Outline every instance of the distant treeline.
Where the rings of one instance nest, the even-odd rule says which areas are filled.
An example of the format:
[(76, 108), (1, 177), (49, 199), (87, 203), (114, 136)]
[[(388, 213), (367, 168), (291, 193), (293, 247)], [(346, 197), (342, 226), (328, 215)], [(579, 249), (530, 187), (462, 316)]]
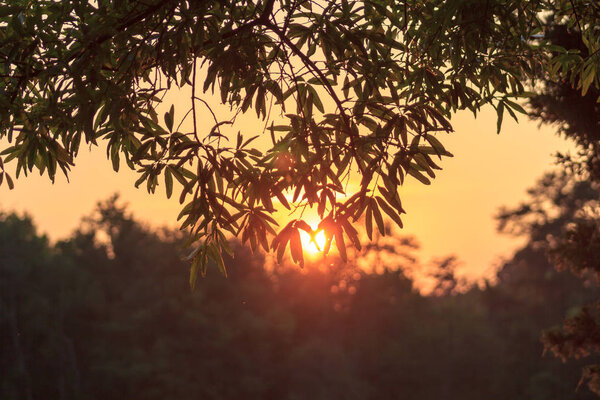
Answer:
[[(54, 399), (136, 399), (403, 399), (407, 400), (558, 399), (585, 399), (593, 397), (584, 385), (577, 391), (581, 367), (543, 354), (541, 331), (558, 324), (593, 294), (569, 273), (557, 273), (535, 246), (527, 246), (500, 270), (497, 284), (460, 293), (449, 290), (435, 296), (420, 296), (402, 270), (389, 270), (381, 274), (368, 274), (337, 263), (326, 269), (283, 268), (266, 271), (263, 259), (236, 245), (234, 258), (226, 260), (230, 278), (225, 279), (213, 267), (192, 293), (188, 280), (189, 264), (181, 260), (182, 236), (175, 232), (151, 230), (132, 219), (125, 210), (111, 201), (100, 206), (97, 215), (66, 241), (52, 245), (36, 231), (30, 219), (10, 214), (0, 215), (0, 400)], [(444, 287), (454, 277), (442, 274)]]

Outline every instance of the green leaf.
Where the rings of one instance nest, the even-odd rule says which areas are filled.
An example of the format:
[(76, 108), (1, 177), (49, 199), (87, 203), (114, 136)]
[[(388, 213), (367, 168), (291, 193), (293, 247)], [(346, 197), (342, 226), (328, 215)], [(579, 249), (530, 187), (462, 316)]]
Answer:
[(382, 236), (385, 236), (385, 227), (384, 223), (383, 218), (376, 202), (372, 199), (371, 203), (372, 205), (372, 209), (373, 215), (377, 225), (379, 231)]
[(401, 228), (403, 228), (403, 224), (400, 217), (396, 211), (386, 203), (383, 199), (378, 196), (376, 198), (378, 203), (380, 206), (389, 217)]
[(209, 255), (217, 265), (218, 269), (222, 273), (224, 277), (227, 277), (227, 273), (222, 256), (220, 247), (219, 249), (217, 245), (218, 244), (212, 244), (207, 246), (207, 251)]
[(118, 144), (114, 143), (110, 148), (110, 157), (112, 162), (113, 170), (117, 172), (119, 171), (120, 158), (119, 155), (119, 148)]
[(165, 123), (167, 127), (169, 132), (171, 133), (173, 132), (174, 116), (174, 105), (171, 105), (169, 112), (166, 112), (164, 116)]
[(415, 168), (411, 166), (408, 170), (407, 168), (407, 173), (422, 183), (426, 185), (430, 185), (431, 181), (419, 171), (415, 169)]
[(190, 275), (189, 282), (190, 286), (194, 291), (197, 280), (198, 272), (198, 263), (199, 263), (198, 259), (194, 259), (190, 267)]
[(354, 228), (348, 221), (344, 220), (343, 222), (342, 220), (342, 227), (343, 227), (346, 234), (350, 239), (350, 240), (355, 248), (359, 251), (360, 251), (362, 247), (358, 236), (358, 232)]
[(367, 235), (370, 240), (372, 240), (373, 236), (372, 235), (373, 229), (373, 225), (372, 216), (373, 218), (372, 207), (370, 203), (367, 206), (366, 214), (365, 218), (365, 222)]
[(322, 113), (324, 113), (324, 107), (316, 91), (312, 86), (308, 85), (308, 89), (312, 94), (311, 98), (312, 100), (312, 104)]
[(290, 245), (292, 258), (294, 262), (299, 263), (302, 267), (304, 262), (303, 255), (303, 251), (301, 241), (300, 234), (298, 229), (292, 229), (290, 235)]
[(340, 255), (344, 262), (347, 262), (347, 255), (345, 242), (343, 236), (343, 231), (341, 227), (338, 227), (338, 228), (335, 233), (335, 238), (336, 246)]
[(504, 106), (504, 102), (502, 101), (500, 101), (496, 109), (497, 111), (497, 131), (498, 135), (500, 133), (503, 120)]
[(167, 166), (165, 169), (164, 177), (165, 181), (166, 192), (167, 198), (170, 198), (172, 194), (173, 190), (173, 176), (171, 172), (171, 168)]
[(506, 99), (505, 101), (508, 106), (509, 104), (510, 108), (511, 108), (522, 114), (527, 114), (526, 110), (520, 105), (517, 103), (513, 101)]
[(595, 63), (589, 63), (584, 69), (580, 79), (581, 83), (582, 96), (586, 95), (591, 85), (594, 81), (596, 69)]
[(14, 189), (14, 184), (12, 179), (8, 173), (3, 174), (5, 175), (6, 181), (8, 186), (10, 190)]

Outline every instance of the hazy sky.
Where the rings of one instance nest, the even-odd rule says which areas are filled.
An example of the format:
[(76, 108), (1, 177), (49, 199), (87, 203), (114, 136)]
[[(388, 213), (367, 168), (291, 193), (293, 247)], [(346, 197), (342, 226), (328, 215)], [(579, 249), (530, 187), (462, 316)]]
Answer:
[[(462, 270), (474, 277), (489, 276), (501, 256), (507, 257), (520, 241), (496, 234), (493, 216), (501, 205), (515, 205), (524, 197), (525, 191), (543, 172), (552, 168), (554, 159), (552, 153), (572, 147), (567, 142), (557, 137), (551, 127), (539, 127), (522, 116), (519, 124), (506, 117), (501, 135), (496, 135), (495, 111), (487, 110), (474, 119), (470, 113), (460, 113), (453, 120), (456, 133), (439, 137), (455, 157), (446, 159), (440, 164), (444, 168), (430, 186), (425, 186), (412, 179), (408, 179), (400, 194), (408, 214), (404, 216), (405, 233), (416, 235), (422, 245), (421, 260), (425, 262), (432, 258), (455, 254), (463, 261)], [(143, 187), (136, 189), (133, 184), (137, 176), (126, 168), (115, 174), (103, 150), (98, 149), (88, 152), (83, 147), (67, 184), (64, 176), (58, 176), (54, 186), (47, 178), (36, 174), (18, 179), (14, 190), (9, 191), (5, 184), (0, 187), (0, 209), (26, 212), (33, 217), (39, 229), (54, 240), (66, 237), (77, 227), (82, 216), (91, 213), (97, 201), (105, 199), (118, 191), (137, 217), (154, 225), (164, 224), (175, 227), (179, 206), (176, 195), (167, 201), (162, 185), (155, 195), (148, 194)]]

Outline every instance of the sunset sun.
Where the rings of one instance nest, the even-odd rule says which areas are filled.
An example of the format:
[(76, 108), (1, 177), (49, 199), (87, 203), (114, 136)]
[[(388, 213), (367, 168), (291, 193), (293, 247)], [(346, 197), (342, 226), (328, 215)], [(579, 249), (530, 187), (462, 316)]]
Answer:
[(316, 256), (321, 254), (325, 245), (326, 241), (325, 234), (323, 230), (317, 231), (314, 235), (314, 239), (306, 232), (301, 230), (300, 232), (302, 245), (303, 249), (308, 256)]

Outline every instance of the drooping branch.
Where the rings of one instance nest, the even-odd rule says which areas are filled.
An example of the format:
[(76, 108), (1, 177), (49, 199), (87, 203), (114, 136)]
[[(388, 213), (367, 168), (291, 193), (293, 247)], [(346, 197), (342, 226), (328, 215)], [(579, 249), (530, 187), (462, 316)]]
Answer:
[(356, 135), (351, 126), (350, 121), (346, 113), (343, 105), (329, 81), (324, 74), (307, 55), (302, 52), (275, 24), (269, 22), (264, 25), (277, 35), (282, 42), (290, 48), (292, 52), (298, 56), (309, 70), (317, 76), (324, 86), (339, 110), (344, 126), (350, 139), (351, 152), (356, 161), (361, 174), (365, 173), (360, 162), (360, 158), (357, 152)]

